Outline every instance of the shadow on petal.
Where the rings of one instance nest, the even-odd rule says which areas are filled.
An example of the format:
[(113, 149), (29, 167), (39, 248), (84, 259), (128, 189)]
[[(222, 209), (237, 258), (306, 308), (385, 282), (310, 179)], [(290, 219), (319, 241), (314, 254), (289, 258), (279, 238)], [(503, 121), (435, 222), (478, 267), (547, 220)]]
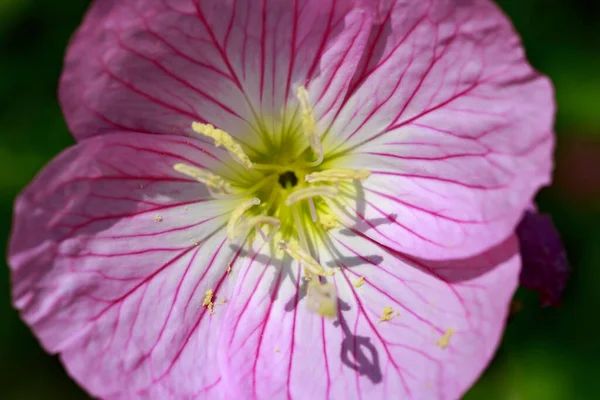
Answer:
[(340, 355), (342, 363), (348, 367), (356, 371), (360, 375), (365, 376), (375, 384), (382, 382), (382, 375), (379, 357), (377, 350), (368, 337), (356, 335), (352, 333), (342, 311), (350, 311), (350, 306), (338, 298), (339, 310), (338, 319), (333, 325), (341, 327), (344, 337), (341, 346)]

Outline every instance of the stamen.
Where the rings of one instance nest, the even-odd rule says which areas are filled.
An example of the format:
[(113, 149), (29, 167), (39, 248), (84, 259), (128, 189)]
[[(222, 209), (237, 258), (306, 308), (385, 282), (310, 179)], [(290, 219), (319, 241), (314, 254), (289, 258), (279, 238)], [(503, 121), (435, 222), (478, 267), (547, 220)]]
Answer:
[(238, 226), (238, 221), (242, 218), (244, 213), (252, 207), (261, 203), (258, 198), (253, 198), (245, 201), (234, 209), (231, 214), (230, 218), (227, 224), (227, 235), (229, 240), (232, 241), (236, 236), (236, 229)]
[(204, 124), (196, 122), (192, 122), (192, 129), (197, 133), (213, 138), (215, 141), (215, 146), (218, 147), (223, 146), (227, 149), (234, 159), (249, 169), (252, 168), (252, 163), (249, 158), (244, 152), (240, 144), (235, 141), (230, 134), (222, 130), (216, 128), (210, 124)]
[(295, 203), (302, 200), (318, 196), (335, 197), (339, 192), (336, 188), (328, 186), (320, 186), (316, 187), (310, 187), (296, 190), (287, 197), (285, 202), (288, 207)]
[(212, 173), (190, 165), (182, 163), (177, 163), (172, 167), (177, 171), (183, 174), (193, 178), (200, 182), (204, 184), (210, 189), (215, 189), (226, 194), (231, 194), (233, 191), (231, 184), (219, 176)]
[(312, 311), (324, 317), (333, 318), (337, 315), (337, 298), (334, 284), (326, 283), (322, 284), (317, 281), (311, 281), (307, 289), (307, 307)]
[(314, 172), (305, 176), (305, 180), (308, 182), (336, 182), (347, 180), (358, 180), (363, 181), (369, 177), (371, 173), (369, 170), (363, 169), (356, 170), (352, 169), (330, 169), (318, 172)]
[(303, 222), (298, 211), (297, 207), (293, 207), (292, 209), (292, 213), (294, 221), (301, 247), (307, 251), (308, 251), (308, 243), (305, 231), (304, 232), (304, 227)]
[(313, 200), (314, 199), (310, 198), (309, 197), (308, 202), (312, 220), (314, 222), (318, 221), (317, 220), (317, 216), (316, 211)]
[(279, 248), (285, 251), (288, 255), (302, 264), (311, 274), (323, 276), (333, 276), (333, 271), (328, 272), (309, 254), (304, 250), (300, 246), (297, 241), (293, 240), (286, 241), (282, 240), (279, 243)]
[[(275, 217), (271, 217), (263, 215), (259, 215), (249, 219), (245, 222), (243, 227), (246, 231), (255, 227), (265, 242), (269, 242), (273, 237), (281, 225), (281, 221)], [(265, 236), (259, 225), (266, 224), (273, 226), (273, 230), (269, 233), (269, 237)]]
[(316, 129), (316, 124), (314, 118), (313, 111), (309, 101), (308, 92), (304, 86), (299, 86), (297, 90), (297, 97), (299, 101), (302, 112), (302, 120), (303, 130), (308, 140), (310, 147), (317, 156), (317, 160), (310, 164), (314, 166), (318, 165), (323, 161), (324, 153), (321, 141)]

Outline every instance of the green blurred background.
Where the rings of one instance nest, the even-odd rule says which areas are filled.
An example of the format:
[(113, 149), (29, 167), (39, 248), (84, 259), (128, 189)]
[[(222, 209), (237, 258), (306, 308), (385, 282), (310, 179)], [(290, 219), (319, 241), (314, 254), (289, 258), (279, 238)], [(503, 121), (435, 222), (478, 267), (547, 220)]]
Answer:
[[(521, 290), (517, 295), (525, 306), (509, 324), (495, 361), (468, 395), (466, 399), (547, 400), (600, 398), (600, 20), (600, 0), (501, 0), (500, 4), (509, 15), (522, 36), (532, 64), (552, 78), (556, 87), (559, 109), (557, 122), (558, 142), (555, 184), (540, 194), (538, 203), (542, 211), (551, 213), (566, 245), (573, 271), (561, 309), (541, 309), (535, 294)], [(13, 198), (44, 164), (73, 141), (64, 123), (56, 98), (56, 87), (67, 42), (90, 2), (85, 0), (0, 0), (0, 246), (5, 246), (9, 235)], [(68, 378), (57, 359), (44, 353), (11, 306), (8, 267), (0, 271), (0, 399), (85, 399), (86, 395)]]

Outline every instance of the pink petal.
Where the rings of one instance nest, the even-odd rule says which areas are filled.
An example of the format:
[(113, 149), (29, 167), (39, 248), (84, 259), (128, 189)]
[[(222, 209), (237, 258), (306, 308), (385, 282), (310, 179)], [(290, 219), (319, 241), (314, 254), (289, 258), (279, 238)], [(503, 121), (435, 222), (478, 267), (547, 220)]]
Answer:
[(520, 284), (529, 289), (539, 291), (541, 306), (559, 306), (568, 279), (570, 268), (565, 250), (559, 234), (554, 225), (550, 216), (532, 211), (527, 211), (517, 229), (523, 266), (520, 277)]
[[(222, 329), (219, 364), (223, 371), (224, 387), (231, 398), (258, 399), (304, 398), (311, 399), (390, 399), (394, 398), (455, 399), (460, 397), (478, 377), (493, 355), (503, 330), (510, 300), (517, 286), (520, 264), (516, 238), (512, 237), (486, 253), (470, 259), (436, 262), (410, 258), (380, 245), (355, 231), (352, 236), (337, 234), (331, 241), (332, 250), (321, 252), (321, 263), (338, 269), (332, 279), (338, 291), (340, 309), (336, 323), (313, 314), (306, 309), (299, 269), (267, 259), (258, 261), (240, 275)], [(436, 344), (449, 328), (456, 331), (444, 349)], [(393, 320), (378, 322), (385, 306), (393, 307)], [(360, 287), (351, 286), (362, 275), (366, 282)]]
[(61, 153), (17, 199), (9, 256), (12, 275), (14, 304), (47, 351), (59, 354), (70, 375), (94, 396), (105, 398), (190, 398), (215, 393), (221, 379), (218, 369), (206, 367), (214, 364), (218, 328), (225, 313), (226, 305), (215, 306), (216, 315), (210, 315), (202, 304), (206, 289), (213, 289), (216, 298), (229, 298), (233, 280), (226, 272), (228, 262), (237, 270), (238, 256), (225, 242), (223, 208), (208, 198), (204, 186), (183, 177), (171, 168), (175, 162), (188, 162), (208, 168), (218, 163), (207, 156), (202, 143), (175, 137), (163, 138), (145, 134), (118, 134), (90, 139)]
[(171, 134), (185, 134), (193, 120), (209, 122), (243, 139), (256, 129), (257, 116), (269, 118), (279, 116), (288, 99), (295, 98), (295, 88), (308, 82), (317, 113), (324, 120), (333, 118), (344, 96), (368, 37), (370, 24), (368, 14), (354, 8), (351, 0), (313, 0), (298, 2), (283, 0), (243, 1), (123, 0), (119, 1), (96, 1), (91, 7), (68, 52), (60, 88), (60, 97), (70, 130), (80, 139), (116, 129)]
[(354, 222), (368, 228), (368, 236), (399, 251), (430, 259), (472, 256), (506, 239), (513, 232), (524, 209), (540, 187), (550, 182), (554, 139), (552, 128), (555, 108), (551, 83), (528, 66), (520, 41), (509, 22), (490, 0), (461, 1), (399, 1), (380, 15), (380, 24), (371, 34), (370, 49), (357, 69), (345, 103), (326, 139), (326, 147), (338, 155), (338, 162), (353, 168), (368, 168), (374, 173), (365, 183), (365, 199)]

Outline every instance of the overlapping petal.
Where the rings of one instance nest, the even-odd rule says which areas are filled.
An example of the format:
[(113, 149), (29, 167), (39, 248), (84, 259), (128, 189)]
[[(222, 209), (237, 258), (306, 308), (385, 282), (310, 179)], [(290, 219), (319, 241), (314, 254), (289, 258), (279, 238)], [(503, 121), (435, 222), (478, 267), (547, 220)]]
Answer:
[[(257, 259), (249, 269), (240, 274), (223, 326), (219, 349), (225, 389), (232, 398), (259, 399), (345, 399), (378, 398), (453, 399), (460, 397), (479, 375), (494, 353), (503, 329), (509, 302), (517, 286), (520, 266), (517, 241), (514, 236), (492, 250), (471, 259), (436, 262), (418, 260), (385, 248), (356, 231), (349, 231), (334, 235), (327, 250), (321, 252), (320, 262), (338, 269), (332, 278), (339, 295), (339, 313), (335, 323), (307, 311), (304, 296), (305, 285), (298, 269), (271, 259)], [(388, 306), (393, 307), (392, 320), (379, 322), (383, 309)], [(443, 338), (450, 329), (455, 330), (445, 346)], [(365, 283), (358, 287), (353, 286), (363, 275)]]
[[(228, 131), (250, 147), (255, 149), (259, 125), (265, 132), (282, 125), (281, 113), (289, 99), (295, 99), (295, 88), (308, 82), (317, 114), (324, 119), (333, 117), (345, 94), (368, 37), (370, 14), (354, 8), (351, 0), (317, 0), (301, 1), (275, 0), (253, 1), (173, 0), (123, 1), (95, 1), (70, 46), (60, 88), (60, 97), (69, 127), (78, 140), (116, 129), (171, 134), (179, 134), (188, 131), (192, 120), (208, 122)], [(291, 112), (283, 116), (289, 123)]]
[(520, 277), (520, 283), (526, 288), (537, 291), (540, 296), (540, 302), (542, 306), (557, 306), (561, 304), (562, 297), (570, 272), (570, 267), (566, 252), (559, 233), (555, 227), (550, 216), (546, 214), (538, 213), (535, 209), (531, 209), (526, 212), (517, 229), (523, 266)]
[[(217, 160), (208, 156), (202, 143), (181, 138), (138, 134), (115, 134), (88, 140), (64, 152), (41, 173), (17, 200), (13, 233), (9, 253), (12, 275), (14, 303), (48, 352), (60, 354), (69, 373), (92, 394), (104, 398), (188, 398), (217, 395), (221, 379), (219, 370), (215, 367), (218, 328), (225, 313), (219, 299), (229, 300), (234, 277), (226, 272), (230, 262), (234, 273), (243, 258), (225, 242), (226, 207), (210, 199), (202, 185), (178, 174), (171, 168), (175, 162), (186, 162), (207, 168), (218, 164)], [(202, 305), (207, 289), (214, 290), (215, 315)]]
[[(478, 253), (502, 241), (512, 233), (523, 211), (538, 189), (549, 182), (552, 165), (554, 103), (551, 84), (528, 65), (519, 39), (508, 21), (490, 0), (453, 1), (452, 0), (380, 2), (379, 25), (374, 26), (368, 48), (353, 80), (345, 104), (326, 137), (326, 147), (338, 155), (339, 164), (372, 169), (373, 175), (364, 185), (364, 198), (354, 221), (367, 229), (368, 236), (397, 250), (428, 258), (465, 257)], [(379, 226), (376, 221), (387, 221)]]

